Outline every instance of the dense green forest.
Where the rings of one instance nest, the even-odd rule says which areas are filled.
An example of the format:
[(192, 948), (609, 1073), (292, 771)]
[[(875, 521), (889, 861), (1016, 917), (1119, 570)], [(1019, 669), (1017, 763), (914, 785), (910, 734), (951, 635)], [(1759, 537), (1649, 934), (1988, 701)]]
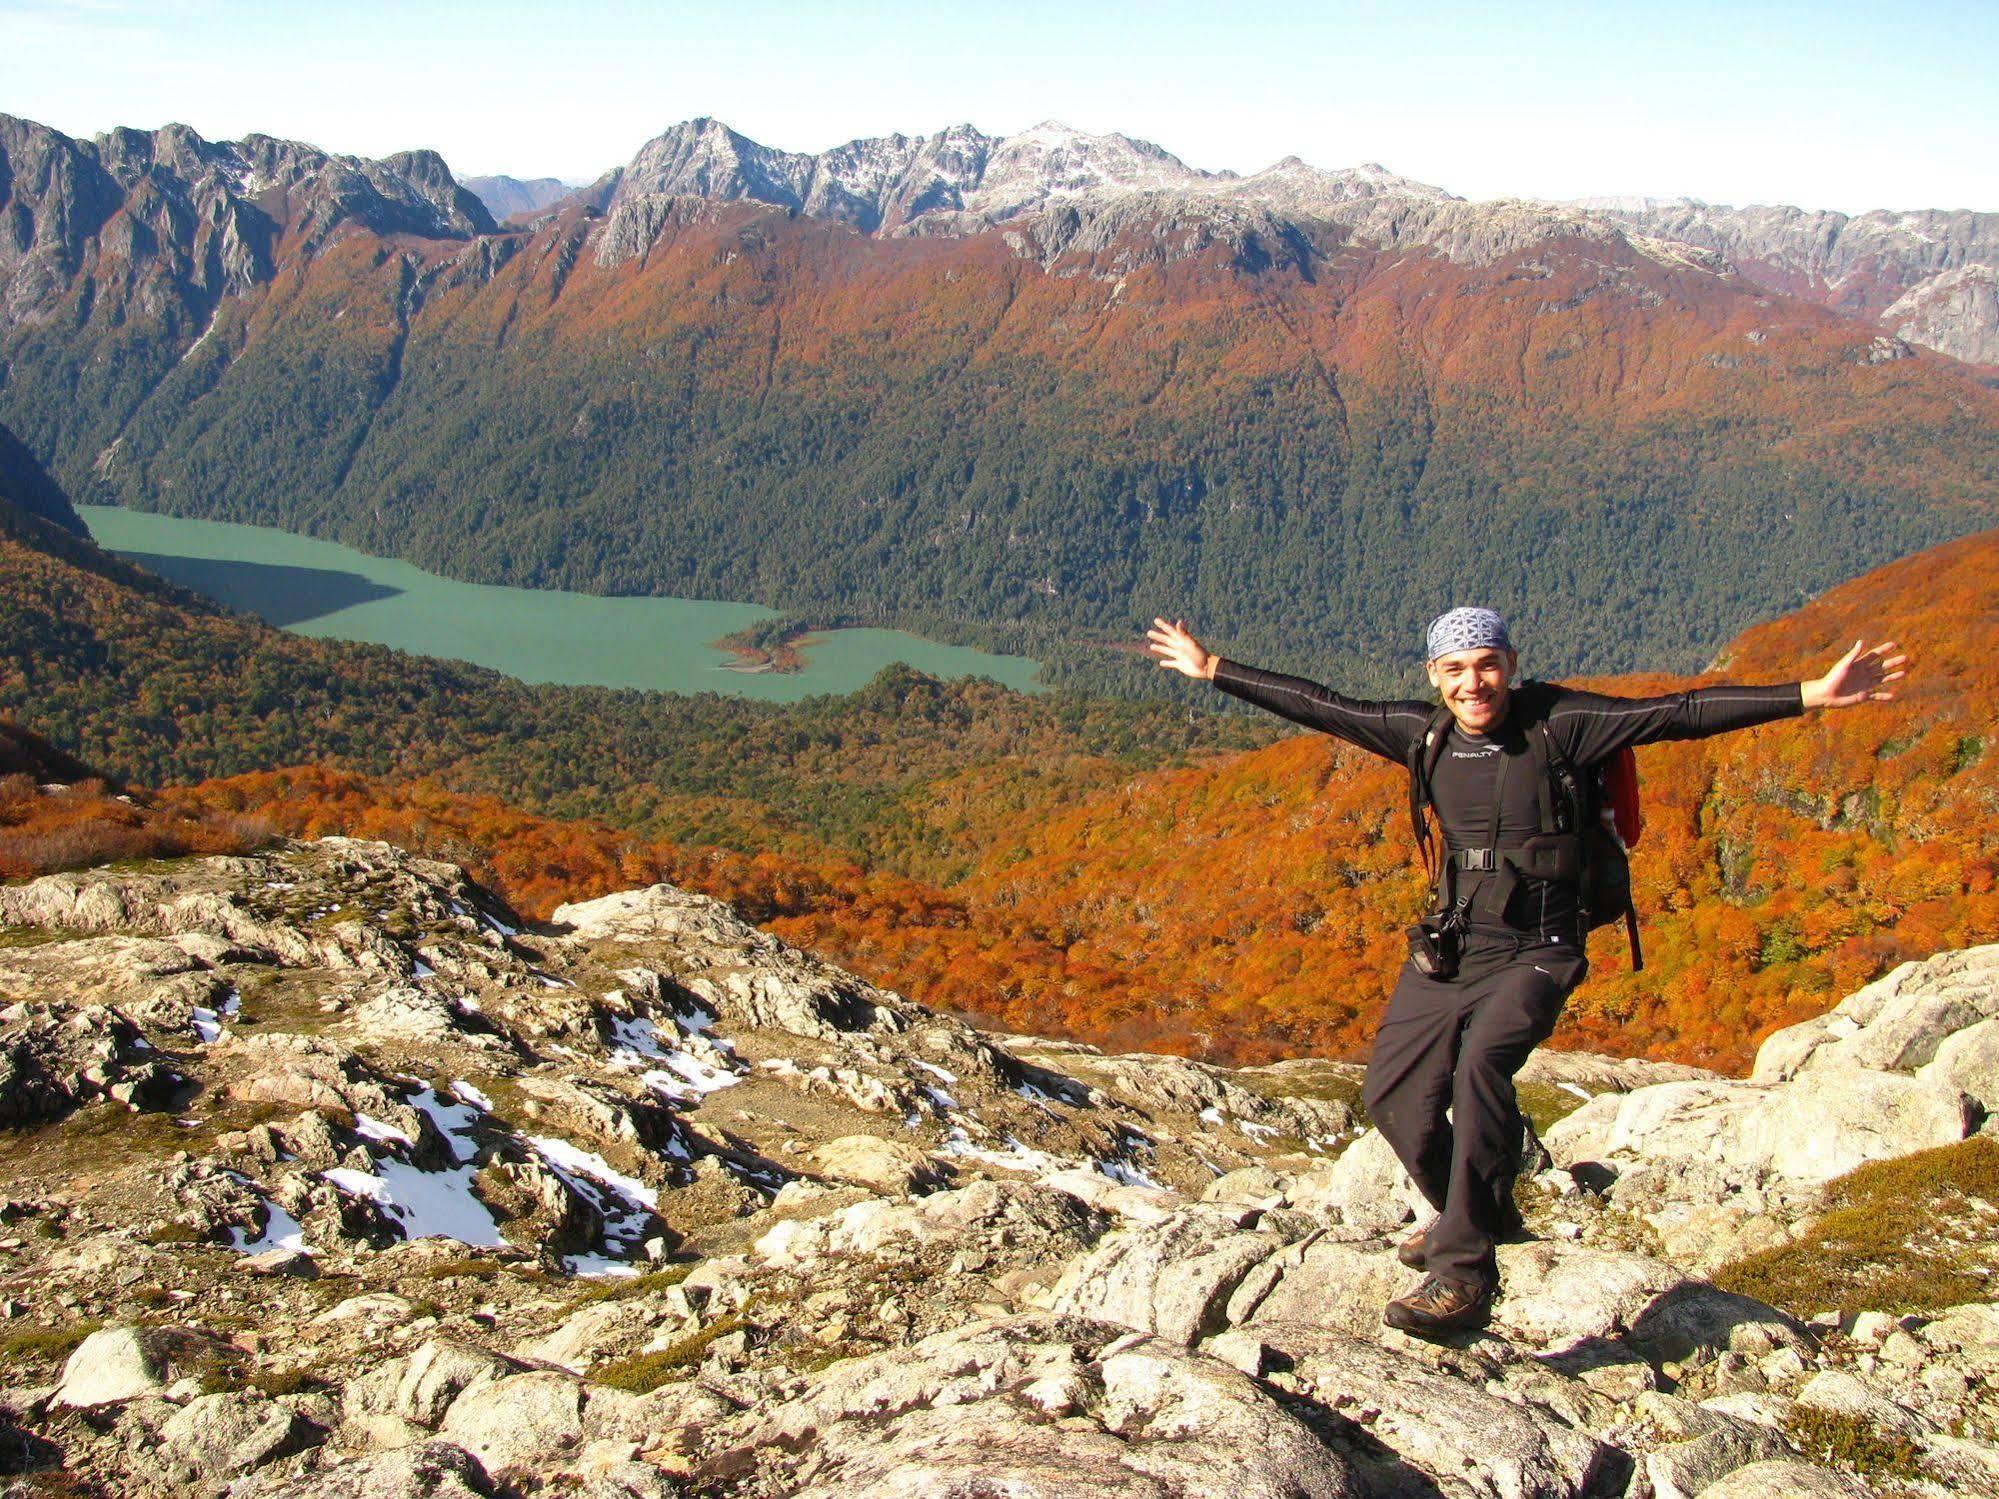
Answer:
[(923, 789), (1003, 758), (1028, 761), (1049, 785), (1075, 773), (1098, 779), (1183, 761), (1188, 755), (1267, 742), (1275, 730), (1242, 717), (1187, 712), (1172, 705), (1091, 698), (1069, 691), (1024, 696), (984, 678), (945, 683), (895, 664), (857, 692), (777, 705), (712, 693), (689, 695), (527, 685), (490, 671), (371, 646), (293, 636), (210, 605), (0, 501), (0, 711), (111, 774), (152, 786), (310, 762), (398, 778), (430, 775), (560, 817), (596, 817), (654, 838), (748, 849), (838, 849), (926, 866), (953, 858), (947, 833), (926, 816)]

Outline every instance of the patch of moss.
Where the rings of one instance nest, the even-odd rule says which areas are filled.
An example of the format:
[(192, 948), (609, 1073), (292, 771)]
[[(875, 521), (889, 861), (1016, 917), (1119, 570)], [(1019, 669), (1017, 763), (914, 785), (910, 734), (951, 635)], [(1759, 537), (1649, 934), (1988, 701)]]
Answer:
[(1856, 1415), (1797, 1404), (1782, 1418), (1786, 1435), (1805, 1460), (1867, 1479), (1917, 1481), (1929, 1476), (1918, 1446), (1904, 1434), (1881, 1431)]
[(745, 1325), (739, 1315), (728, 1312), (707, 1326), (659, 1351), (608, 1362), (591, 1370), (590, 1376), (595, 1382), (632, 1393), (643, 1394), (660, 1387), (680, 1371), (697, 1367), (713, 1342)]
[(1516, 1085), (1516, 1096), (1520, 1109), (1532, 1124), (1537, 1134), (1544, 1134), (1555, 1124), (1581, 1106), (1586, 1099), (1557, 1084), (1543, 1083), (1525, 1083)]
[(570, 1302), (570, 1310), (602, 1302), (627, 1300), (649, 1295), (657, 1295), (685, 1280), (697, 1263), (689, 1261), (637, 1276), (608, 1280), (578, 1293)]
[(1827, 1211), (1798, 1239), (1732, 1261), (1715, 1273), (1714, 1283), (1800, 1315), (1873, 1309), (1894, 1313), (1929, 1312), (1968, 1302), (1993, 1300), (1999, 1284), (1999, 1141), (1976, 1135), (1965, 1141), (1863, 1166), (1829, 1184), (1823, 1197)]
[(787, 1368), (795, 1374), (806, 1376), (818, 1373), (838, 1362), (878, 1351), (878, 1345), (868, 1344), (859, 1346), (842, 1342), (831, 1345), (806, 1344), (784, 1350), (783, 1360)]
[(1346, 1105), (1358, 1113), (1362, 1112), (1362, 1085), (1358, 1078), (1330, 1067), (1308, 1069), (1294, 1066), (1278, 1071), (1262, 1069), (1247, 1069), (1237, 1075), (1237, 1081), (1268, 1098), (1277, 1099), (1297, 1099)]
[(54, 1362), (65, 1359), (92, 1333), (98, 1330), (102, 1323), (90, 1320), (59, 1328), (26, 1328), (0, 1335), (0, 1364)]
[(187, 1245), (207, 1242), (207, 1236), (199, 1230), (185, 1223), (169, 1221), (156, 1226), (145, 1234), (145, 1241), (156, 1246)]
[(91, 934), (76, 929), (58, 928), (0, 926), (0, 949), (18, 949), (82, 939)]
[(226, 1345), (214, 1345), (204, 1349), (191, 1360), (185, 1371), (186, 1375), (196, 1380), (203, 1392), (209, 1394), (242, 1390), (247, 1384), (247, 1371), (244, 1365), (244, 1356), (240, 1351)]
[(244, 1378), (244, 1385), (268, 1397), (276, 1397), (316, 1392), (332, 1388), (328, 1381), (304, 1369), (259, 1370)]

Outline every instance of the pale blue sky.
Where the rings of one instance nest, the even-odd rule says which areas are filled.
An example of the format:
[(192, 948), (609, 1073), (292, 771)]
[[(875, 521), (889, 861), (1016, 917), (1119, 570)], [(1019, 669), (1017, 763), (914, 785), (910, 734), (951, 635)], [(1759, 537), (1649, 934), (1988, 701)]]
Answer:
[(1641, 193), (1840, 208), (1999, 208), (1999, 2), (1969, 3), (1455, 3), (1189, 4), (1178, 0), (929, 4), (776, 0), (571, 5), (203, 0), (0, 0), (0, 109), (80, 135), (181, 120), (213, 139), (260, 131), (364, 156), (432, 146), (459, 172), (591, 179), (676, 120), (709, 113), (768, 144), (807, 152), (894, 129), (918, 135), (963, 121), (1000, 134), (1046, 119), (1154, 140), (1198, 168), (1252, 171), (1290, 153), (1327, 168), (1373, 161), (1471, 197)]

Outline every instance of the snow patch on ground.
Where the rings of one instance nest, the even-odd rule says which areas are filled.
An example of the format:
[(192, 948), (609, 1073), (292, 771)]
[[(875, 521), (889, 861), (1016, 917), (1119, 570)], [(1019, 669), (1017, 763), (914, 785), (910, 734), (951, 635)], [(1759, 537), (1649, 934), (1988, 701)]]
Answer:
[(1121, 1185), (1164, 1191), (1168, 1189), (1140, 1169), (1122, 1160), (1105, 1158), (1094, 1161), (1096, 1168), (1100, 1173)]
[[(667, 1047), (653, 1021), (643, 1018), (611, 1017), (610, 1024), (612, 1037), (609, 1049), (612, 1066), (641, 1070), (641, 1082), (671, 1103), (697, 1104), (704, 1095), (741, 1082), (741, 1074), (683, 1049)], [(726, 1061), (725, 1043), (716, 1038), (707, 1043), (716, 1057)], [(645, 1067), (648, 1062), (662, 1063), (662, 1067)]]
[(405, 1238), (446, 1237), (475, 1247), (503, 1247), (504, 1243), (489, 1209), (470, 1191), (474, 1170), (465, 1165), (438, 1172), (425, 1172), (397, 1159), (379, 1159), (377, 1176), (344, 1166), (329, 1169), (320, 1174), (346, 1193), (372, 1201), (403, 1231)]
[(471, 1083), (462, 1079), (452, 1082), (451, 1091), (457, 1098), (481, 1110), (490, 1112), (494, 1107), (491, 1099)]
[(222, 1037), (221, 1021), (237, 1014), (241, 1007), (241, 993), (233, 988), (218, 1011), (203, 1007), (191, 1007), (191, 1022), (200, 1041), (205, 1044), (212, 1044)]
[[(526, 1141), (576, 1193), (592, 1203), (604, 1217), (606, 1248), (626, 1259), (637, 1249), (657, 1202), (657, 1191), (643, 1182), (611, 1167), (601, 1156), (557, 1137), (526, 1137)], [(608, 1255), (585, 1254), (565, 1257), (567, 1268), (574, 1274), (631, 1273), (619, 1267), (623, 1260)]]
[[(265, 1195), (262, 1200), (265, 1215), (263, 1233), (253, 1239), (247, 1229), (238, 1226), (231, 1229), (231, 1247), (246, 1254), (259, 1254), (275, 1250), (287, 1250), (311, 1253), (305, 1242), (303, 1226), (284, 1209)], [(249, 1178), (238, 1172), (231, 1171), (226, 1173), (231, 1179), (245, 1186), (256, 1186)]]
[(939, 1147), (941, 1153), (1003, 1168), (1045, 1174), (1075, 1168), (1078, 1163), (1060, 1158), (1028, 1147), (1011, 1134), (1005, 1135), (1006, 1151), (997, 1151), (974, 1145), (962, 1126), (954, 1126)]
[(407, 1146), (414, 1145), (414, 1141), (405, 1131), (364, 1114), (356, 1114), (355, 1132), (367, 1139), (383, 1143), (397, 1143)]

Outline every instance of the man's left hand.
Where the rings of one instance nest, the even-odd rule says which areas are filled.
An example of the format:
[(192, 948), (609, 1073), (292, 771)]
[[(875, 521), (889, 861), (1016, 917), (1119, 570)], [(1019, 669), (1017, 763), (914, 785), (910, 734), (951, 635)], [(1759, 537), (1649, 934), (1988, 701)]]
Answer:
[(1896, 643), (1890, 640), (1863, 651), (1863, 642), (1857, 640), (1823, 677), (1802, 684), (1802, 698), (1805, 708), (1841, 708), (1869, 701), (1889, 701), (1895, 696), (1885, 685), (1905, 676), (1906, 656), (1887, 654), (1896, 649)]

